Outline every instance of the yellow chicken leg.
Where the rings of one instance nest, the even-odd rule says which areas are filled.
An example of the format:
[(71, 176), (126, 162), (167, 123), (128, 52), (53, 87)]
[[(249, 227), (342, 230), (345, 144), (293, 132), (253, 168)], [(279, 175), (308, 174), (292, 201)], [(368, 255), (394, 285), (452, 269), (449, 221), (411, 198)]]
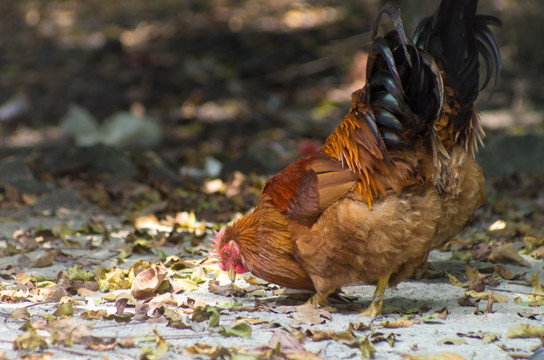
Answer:
[(307, 304), (310, 304), (316, 306), (322, 306), (324, 307), (328, 305), (327, 297), (332, 293), (334, 292), (334, 290), (323, 294), (317, 292), (308, 300)]
[(391, 272), (385, 276), (379, 279), (376, 286), (372, 301), (369, 307), (362, 312), (361, 315), (368, 316), (374, 318), (381, 313), (383, 304), (383, 300), (385, 289), (389, 281), (391, 274)]

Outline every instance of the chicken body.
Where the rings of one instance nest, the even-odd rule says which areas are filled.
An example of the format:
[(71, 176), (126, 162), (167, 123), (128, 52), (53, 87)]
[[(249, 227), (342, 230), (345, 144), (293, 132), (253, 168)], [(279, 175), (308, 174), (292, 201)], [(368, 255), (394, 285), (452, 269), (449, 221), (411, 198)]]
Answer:
[(431, 245), (431, 249), (435, 249), (440, 247), (450, 240), (462, 230), (463, 230), (472, 218), (475, 210), (480, 207), (485, 199), (485, 182), (482, 170), (478, 163), (461, 146), (455, 146), (452, 151), (449, 158), (444, 167), (444, 171), (439, 182), (441, 186), (447, 189), (439, 193), (442, 205), (441, 214), (436, 234), (433, 239)]
[(291, 226), (293, 236), (300, 259), (318, 294), (317, 302), (322, 302), (321, 296), (325, 296), (345, 285), (352, 284), (377, 284), (382, 280), (394, 286), (411, 274), (416, 266), (425, 260), (432, 240), (435, 236), (442, 210), (441, 201), (436, 191), (431, 187), (414, 186), (406, 189), (400, 194), (391, 193), (375, 202), (371, 210), (360, 198), (359, 194), (353, 191), (327, 209), (309, 231), (297, 223)]
[[(381, 312), (384, 290), (388, 284), (395, 285), (410, 275), (426, 258), (430, 249), (439, 246), (453, 237), (467, 224), (485, 196), (482, 171), (474, 159), (474, 152), (483, 133), (473, 103), (479, 90), (478, 55), (482, 54), (486, 61), (490, 55), (480, 47), (496, 52), (494, 38), (481, 40), (480, 33), (488, 34), (489, 17), (474, 22), (476, 0), (444, 0), (433, 18), (424, 20), (417, 31), (418, 46), (405, 36), (398, 8), (390, 3), (383, 7), (373, 31), (367, 70), (367, 85), (352, 95), (353, 107), (326, 141), (320, 152), (299, 159), (270, 179), (265, 186), (255, 209), (216, 235), (214, 247), (220, 259), (219, 267), (230, 272), (233, 281), (236, 273), (248, 271), (263, 279), (289, 288), (312, 289), (317, 292), (311, 302), (323, 304), (328, 295), (344, 285), (365, 283), (377, 285), (374, 299), (365, 314), (375, 316)], [(394, 30), (382, 37), (376, 36), (380, 20), (385, 13), (392, 19)], [(448, 28), (448, 22), (462, 18), (470, 23), (457, 39)], [(444, 44), (450, 40), (462, 55)], [(453, 69), (454, 60), (460, 62), (460, 69)]]

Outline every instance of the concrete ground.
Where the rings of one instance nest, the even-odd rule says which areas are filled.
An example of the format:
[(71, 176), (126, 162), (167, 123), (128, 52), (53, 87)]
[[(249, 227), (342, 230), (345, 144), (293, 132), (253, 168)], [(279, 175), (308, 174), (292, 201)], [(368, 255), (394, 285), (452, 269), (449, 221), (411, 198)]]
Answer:
[[(6, 295), (14, 286), (18, 275), (8, 276), (7, 273), (49, 276), (54, 276), (74, 265), (73, 261), (55, 261), (52, 265), (39, 268), (21, 267), (20, 255), (6, 256), (0, 259), (2, 298), (0, 314), (4, 319), (0, 331), (0, 351), (6, 359), (13, 359), (32, 354), (33, 358), (72, 359), (129, 359), (144, 358), (142, 348), (159, 349), (162, 338), (172, 346), (159, 357), (164, 359), (221, 358), (221, 354), (234, 354), (231, 359), (257, 359), (256, 355), (243, 357), (244, 352), (254, 353), (267, 344), (274, 348), (274, 338), (282, 338), (282, 352), (296, 358), (348, 359), (361, 357), (361, 346), (355, 346), (367, 338), (374, 341), (375, 359), (400, 359), (407, 356), (454, 353), (443, 359), (494, 359), (527, 358), (541, 343), (538, 338), (507, 338), (507, 331), (520, 323), (541, 326), (544, 312), (541, 307), (528, 307), (524, 302), (532, 290), (531, 286), (522, 280), (501, 280), (497, 287), (485, 289), (508, 298), (506, 303), (494, 302), (491, 312), (484, 313), (488, 301), (482, 300), (478, 305), (480, 311), (475, 313), (476, 308), (461, 306), (457, 300), (463, 296), (466, 289), (452, 285), (445, 272), (455, 275), (462, 283), (466, 283), (465, 262), (458, 260), (450, 260), (451, 252), (432, 251), (429, 260), (439, 274), (439, 278), (405, 281), (395, 290), (387, 289), (385, 299), (385, 315), (373, 320), (357, 314), (360, 306), (367, 306), (373, 293), (372, 286), (353, 286), (345, 287), (343, 297), (353, 304), (348, 304), (339, 298), (330, 299), (332, 308), (320, 312), (297, 307), (308, 297), (288, 291), (283, 293), (273, 286), (258, 286), (253, 293), (235, 296), (223, 296), (209, 291), (209, 282), (218, 280), (221, 286), (230, 284), (224, 273), (219, 272), (216, 265), (206, 266), (205, 282), (198, 285), (198, 289), (174, 294), (166, 307), (177, 311), (188, 328), (182, 329), (170, 327), (159, 317), (153, 320), (137, 320), (132, 318), (126, 323), (102, 319), (83, 319), (82, 314), (89, 310), (105, 309), (109, 315), (117, 312), (115, 302), (103, 300), (109, 294), (100, 292), (74, 296), (74, 314), (70, 319), (85, 325), (90, 332), (104, 341), (132, 337), (135, 345), (124, 348), (120, 346), (99, 351), (75, 340), (73, 345), (52, 344), (52, 334), (43, 323), (54, 319), (53, 313), (59, 306), (58, 301), (45, 302), (29, 295), (31, 301), (13, 301)], [(52, 216), (46, 216), (21, 212), (0, 222), (0, 236), (8, 240), (16, 230), (40, 227), (47, 229), (63, 223), (75, 228), (97, 214), (88, 209)], [(123, 244), (123, 236), (117, 237), (113, 231), (111, 239), (93, 251), (65, 246), (61, 250), (68, 258), (77, 259), (77, 263), (93, 264), (88, 270), (99, 266), (112, 267)], [(13, 310), (27, 307), (35, 327), (43, 326), (36, 333), (47, 339), (48, 347), (42, 350), (13, 350), (13, 340), (25, 333), (21, 328), (26, 319), (14, 320), (9, 318)], [(219, 326), (209, 327), (209, 321), (197, 322), (191, 320), (195, 305), (210, 305), (220, 310)], [(514, 274), (526, 273), (528, 279), (536, 272), (543, 278), (542, 262), (525, 256), (531, 268), (507, 263), (507, 268)], [(227, 337), (220, 333), (221, 326), (226, 329), (243, 319), (251, 328), (251, 337)], [(346, 332), (350, 323), (355, 323), (355, 337), (342, 340), (342, 336), (314, 342), (315, 330), (331, 330), (336, 333)], [(118, 267), (127, 269), (138, 260), (153, 262), (158, 260), (157, 254), (144, 255), (134, 255)], [(106, 226), (114, 225), (120, 235), (124, 231), (119, 218), (103, 218)], [(303, 340), (298, 347), (290, 348), (283, 335), (289, 334)], [(185, 256), (182, 250), (165, 245), (162, 249), (168, 255)], [(420, 314), (401, 316), (399, 308), (406, 312), (413, 309), (425, 308)], [(24, 255), (34, 259), (41, 255), (45, 249), (39, 248)], [(489, 268), (494, 264), (470, 262), (479, 269)], [(235, 285), (244, 288), (250, 286), (241, 276)], [(496, 340), (488, 343), (483, 338), (485, 334), (495, 336)], [(123, 312), (133, 314), (137, 311), (129, 305)], [(129, 293), (129, 290), (115, 290), (114, 294)], [(204, 353), (199, 355), (190, 355), (191, 351)]]

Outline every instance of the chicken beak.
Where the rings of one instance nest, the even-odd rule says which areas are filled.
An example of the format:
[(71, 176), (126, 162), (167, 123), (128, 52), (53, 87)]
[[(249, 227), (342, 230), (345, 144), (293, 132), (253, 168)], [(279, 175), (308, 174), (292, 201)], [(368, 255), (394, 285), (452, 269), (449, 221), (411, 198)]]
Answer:
[(230, 267), (228, 271), (228, 275), (232, 283), (234, 283), (236, 279), (236, 273), (234, 267)]

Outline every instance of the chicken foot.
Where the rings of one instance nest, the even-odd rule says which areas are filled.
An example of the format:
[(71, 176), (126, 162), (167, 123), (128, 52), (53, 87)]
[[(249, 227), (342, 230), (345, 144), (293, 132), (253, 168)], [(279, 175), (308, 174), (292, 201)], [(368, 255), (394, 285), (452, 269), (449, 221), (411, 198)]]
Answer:
[(335, 291), (333, 290), (326, 293), (323, 293), (317, 292), (308, 300), (307, 304), (310, 304), (316, 306), (320, 306), (324, 307), (328, 305), (327, 297), (332, 293)]
[(391, 273), (378, 279), (372, 301), (368, 308), (361, 312), (361, 315), (365, 316), (369, 316), (374, 318), (381, 313), (383, 305), (383, 299), (386, 287), (389, 281)]

